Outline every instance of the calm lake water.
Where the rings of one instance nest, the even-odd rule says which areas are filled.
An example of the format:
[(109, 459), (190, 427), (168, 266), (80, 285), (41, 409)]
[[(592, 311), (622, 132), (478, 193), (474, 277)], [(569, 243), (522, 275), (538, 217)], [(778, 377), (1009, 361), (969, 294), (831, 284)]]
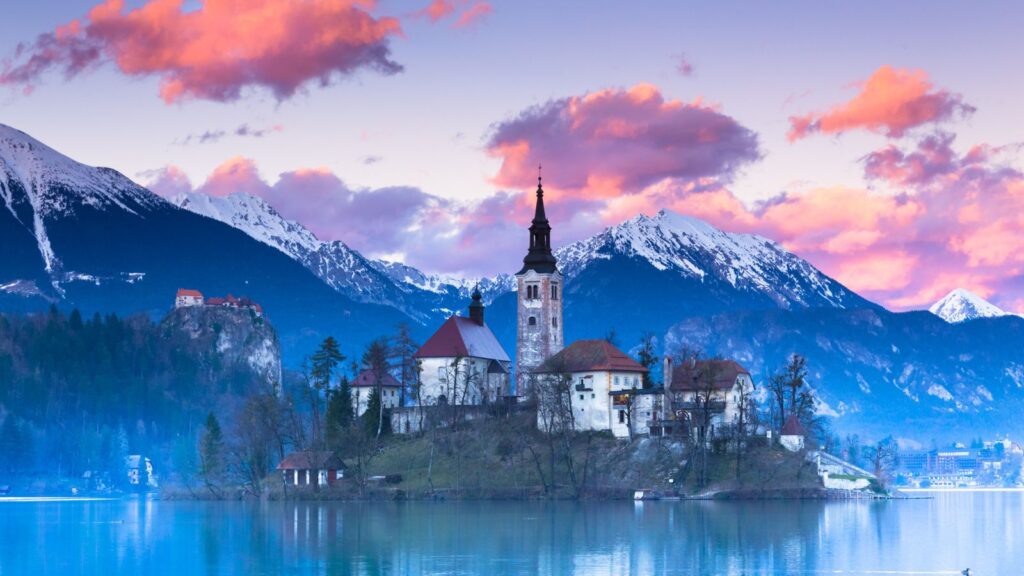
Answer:
[(72, 502), (0, 502), (0, 575), (81, 574), (181, 575), (262, 574), (333, 575), (417, 574), (471, 575), (766, 574), (957, 574), (968, 565), (977, 576), (1024, 574), (1024, 493), (940, 493), (932, 499), (885, 502), (747, 502), (553, 503), (216, 503), (131, 500)]

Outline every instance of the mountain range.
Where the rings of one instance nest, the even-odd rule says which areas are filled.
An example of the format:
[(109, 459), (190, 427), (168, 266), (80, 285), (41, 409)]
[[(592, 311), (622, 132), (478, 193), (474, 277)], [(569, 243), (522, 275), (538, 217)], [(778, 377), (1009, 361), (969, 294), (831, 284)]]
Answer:
[[(566, 277), (565, 340), (615, 335), (618, 345), (629, 351), (648, 332), (670, 351), (682, 344), (743, 361), (761, 382), (793, 352), (807, 354), (812, 367), (811, 384), (821, 396), (821, 412), (837, 416), (837, 426), (881, 433), (911, 417), (934, 424), (920, 434), (938, 435), (949, 418), (999, 432), (1020, 429), (1012, 409), (1024, 395), (1023, 320), (1016, 317), (978, 318), (992, 311), (966, 296), (958, 314), (931, 313), (893, 313), (867, 300), (768, 238), (723, 232), (698, 219), (663, 210), (652, 216), (641, 215), (556, 251), (560, 268)], [(488, 306), (487, 321), (507, 350), (515, 351), (515, 279), (506, 274), (484, 279), (456, 279), (427, 274), (407, 265), (368, 258), (340, 241), (324, 242), (296, 222), (288, 221), (260, 198), (237, 193), (222, 198), (190, 193), (166, 201), (111, 169), (84, 167), (16, 129), (0, 125), (0, 242), (9, 247), (0, 263), (0, 310), (37, 310), (52, 304), (91, 312), (166, 314), (179, 287), (196, 288), (208, 295), (248, 295), (260, 303), (280, 334), (285, 366), (295, 367), (328, 333), (337, 336), (347, 356), (356, 357), (369, 339), (392, 333), (404, 321), (421, 341), (454, 312), (462, 313), (473, 286), (480, 284)]]

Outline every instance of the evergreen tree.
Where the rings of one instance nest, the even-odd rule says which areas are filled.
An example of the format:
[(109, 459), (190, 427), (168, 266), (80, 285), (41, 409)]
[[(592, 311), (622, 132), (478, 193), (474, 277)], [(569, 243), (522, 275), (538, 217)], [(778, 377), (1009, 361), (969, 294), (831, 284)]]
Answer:
[(373, 418), (377, 424), (376, 429), (370, 432), (378, 438), (384, 431), (384, 406), (382, 401), (383, 395), (382, 387), (385, 376), (389, 374), (390, 368), (388, 361), (388, 345), (383, 339), (376, 339), (369, 344), (362, 357), (363, 365), (373, 373), (373, 390), (370, 397), (371, 402), (376, 393), (377, 405), (368, 405), (367, 413), (374, 412)]
[(643, 366), (649, 370), (642, 375), (642, 385), (644, 389), (648, 389), (654, 386), (654, 382), (651, 376), (651, 370), (657, 365), (659, 358), (656, 353), (656, 344), (654, 334), (648, 332), (642, 336), (637, 361)]
[(209, 413), (199, 440), (199, 446), (200, 474), (207, 486), (212, 491), (217, 484), (222, 480), (226, 467), (226, 459), (223, 436), (219, 422), (213, 413)]
[(331, 381), (338, 365), (346, 358), (340, 351), (338, 343), (332, 336), (328, 336), (321, 344), (319, 348), (311, 358), (311, 365), (309, 369), (309, 375), (311, 390), (309, 390), (313, 420), (313, 445), (319, 444), (323, 438), (320, 414), (320, 404), (321, 400), (331, 388)]
[(396, 368), (398, 379), (401, 386), (398, 406), (405, 407), (408, 403), (408, 397), (418, 398), (417, 390), (419, 379), (420, 365), (414, 354), (420, 346), (412, 339), (409, 325), (401, 322), (398, 326), (398, 331), (392, 342), (389, 355), (389, 359)]
[(18, 457), (22, 450), (22, 437), (21, 428), (16, 421), (12, 414), (8, 414), (5, 418), (2, 427), (0, 427), (0, 472), (11, 474), (20, 467)]
[(128, 459), (130, 452), (130, 447), (127, 432), (123, 426), (119, 426), (112, 444), (113, 451), (112, 456), (112, 462), (109, 463), (111, 474), (113, 475), (115, 485), (122, 485), (127, 483)]
[(346, 431), (352, 424), (354, 417), (351, 388), (347, 378), (341, 377), (338, 388), (330, 394), (325, 417), (327, 447), (337, 449), (341, 443)]
[(371, 390), (367, 405), (367, 411), (362, 415), (365, 433), (371, 437), (376, 437), (391, 434), (390, 417), (390, 411), (382, 407), (382, 400), (381, 389), (378, 385)]

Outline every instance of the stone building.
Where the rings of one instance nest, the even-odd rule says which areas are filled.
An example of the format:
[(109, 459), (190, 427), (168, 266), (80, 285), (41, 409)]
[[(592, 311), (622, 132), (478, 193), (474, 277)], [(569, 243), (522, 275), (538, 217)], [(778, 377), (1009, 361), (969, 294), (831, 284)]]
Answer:
[(557, 262), (551, 248), (551, 227), (546, 217), (543, 200), (543, 189), (539, 177), (535, 214), (530, 227), (530, 243), (523, 267), (516, 275), (518, 293), (517, 322), (516, 395), (522, 400), (530, 400), (533, 396), (531, 385), (533, 371), (545, 361), (563, 348), (563, 327), (562, 298), (564, 290), (563, 278), (557, 267)]

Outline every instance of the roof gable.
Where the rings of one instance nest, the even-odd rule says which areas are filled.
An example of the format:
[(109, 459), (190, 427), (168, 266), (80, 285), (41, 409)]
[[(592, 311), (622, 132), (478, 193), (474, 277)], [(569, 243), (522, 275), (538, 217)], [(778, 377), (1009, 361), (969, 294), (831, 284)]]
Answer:
[(808, 435), (806, 429), (795, 415), (790, 415), (780, 430), (780, 435), (804, 436)]
[(613, 345), (605, 340), (579, 340), (549, 358), (536, 369), (535, 373), (550, 373), (600, 371), (611, 371), (644, 373), (649, 370), (643, 366)]
[[(364, 369), (359, 373), (351, 384), (352, 387), (372, 387), (376, 386), (376, 372), (371, 369)], [(385, 372), (379, 384), (383, 387), (401, 387), (401, 384), (390, 374)]]
[(438, 358), (469, 357), (496, 360), (506, 362), (511, 360), (486, 324), (480, 324), (472, 319), (456, 316), (452, 316), (433, 334), (415, 354), (416, 358)]
[(277, 470), (290, 470), (321, 469), (334, 470), (347, 468), (343, 460), (334, 453), (329, 451), (301, 451), (294, 452), (285, 457), (277, 466)]
[(687, 391), (702, 390), (708, 387), (708, 380), (711, 379), (711, 387), (716, 390), (727, 390), (732, 388), (740, 375), (751, 375), (743, 366), (732, 360), (717, 360), (688, 361), (673, 367), (670, 389), (680, 391)]

